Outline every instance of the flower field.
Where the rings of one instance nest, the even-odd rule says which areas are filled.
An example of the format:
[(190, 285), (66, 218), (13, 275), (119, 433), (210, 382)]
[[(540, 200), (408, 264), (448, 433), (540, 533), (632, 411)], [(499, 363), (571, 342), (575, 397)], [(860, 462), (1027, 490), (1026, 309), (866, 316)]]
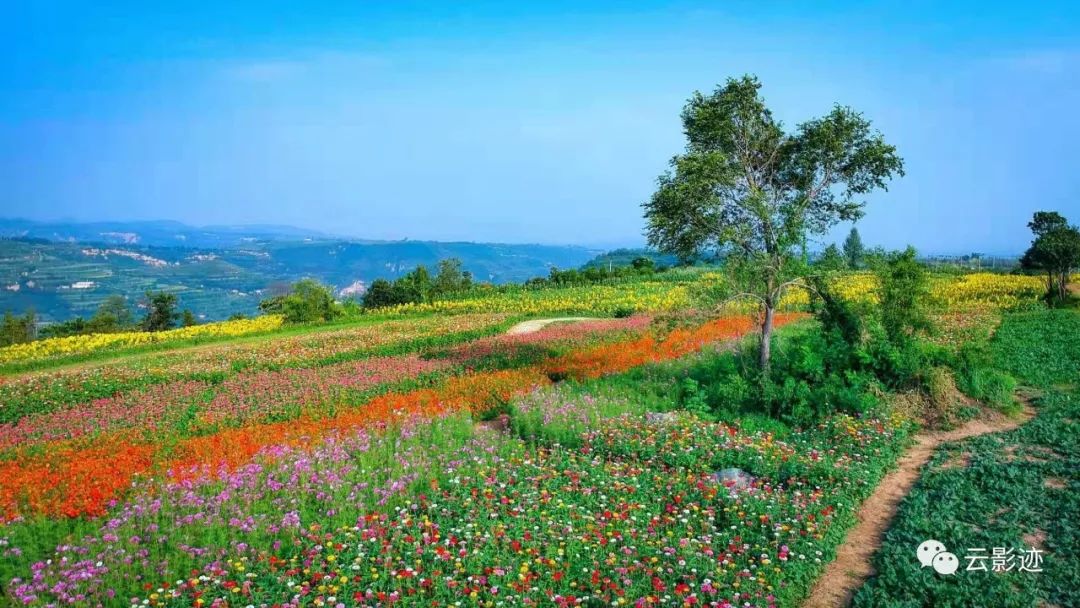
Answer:
[(31, 362), (54, 357), (87, 354), (103, 350), (182, 341), (203, 338), (232, 337), (278, 329), (283, 324), (280, 315), (264, 315), (251, 319), (244, 319), (212, 323), (156, 332), (137, 331), (81, 335), (40, 340), (0, 348), (0, 364), (15, 362)]
[[(402, 314), (425, 313), (463, 313), (498, 312), (533, 315), (568, 314), (576, 313), (609, 315), (621, 310), (658, 313), (684, 308), (692, 304), (692, 293), (696, 285), (724, 280), (721, 274), (715, 272), (681, 273), (676, 280), (645, 280), (624, 282), (608, 285), (534, 289), (522, 288), (497, 291), (489, 294), (417, 304), (405, 304), (389, 308), (388, 312)], [(1012, 309), (1037, 302), (1046, 290), (1042, 277), (988, 273), (972, 273), (960, 275), (936, 275), (931, 282), (932, 295), (938, 306), (951, 310), (993, 310)], [(871, 273), (845, 273), (832, 280), (839, 294), (852, 301), (873, 301), (877, 282)], [(788, 310), (803, 310), (809, 303), (808, 293), (794, 288), (782, 300), (781, 307)], [(732, 312), (737, 311), (737, 304), (732, 304)]]
[[(657, 334), (645, 316), (549, 326), (536, 333), (444, 341), (405, 340), (418, 348), (391, 355), (368, 349), (368, 356), (344, 357), (333, 345), (343, 341), (337, 333), (277, 348), (321, 363), (307, 368), (288, 365), (238, 366), (221, 376), (201, 379), (182, 374), (105, 397), (56, 403), (54, 407), (15, 415), (0, 427), (0, 552), (14, 564), (6, 569), (5, 597), (26, 605), (68, 604), (109, 606), (140, 595), (151, 605), (168, 599), (189, 605), (207, 604), (201, 596), (184, 599), (183, 581), (198, 571), (215, 572), (222, 564), (273, 556), (273, 563), (308, 543), (315, 529), (337, 530), (357, 523), (357, 517), (399, 505), (419, 489), (432, 489), (461, 469), (471, 476), (511, 464), (527, 472), (525, 444), (475, 430), (471, 420), (550, 385), (555, 377), (593, 378), (702, 351), (707, 345), (744, 335), (754, 327), (750, 317), (731, 317)], [(460, 339), (462, 326), (433, 321), (430, 330)], [(211, 366), (225, 356), (217, 353), (187, 366)], [(613, 484), (635, 469), (610, 468)], [(146, 593), (149, 582), (170, 587), (170, 593)], [(580, 456), (560, 453), (565, 466), (577, 466)], [(504, 317), (480, 317), (475, 322), (500, 323)], [(779, 325), (799, 318), (782, 314)], [(41, 539), (57, 538), (55, 546)]]
[[(986, 273), (972, 273), (960, 275), (939, 275), (932, 278), (930, 286), (932, 300), (937, 308), (948, 311), (962, 311), (967, 312), (1008, 310), (1036, 303), (1045, 292), (1045, 282), (1040, 277)], [(874, 275), (867, 273), (849, 273), (838, 277), (833, 281), (839, 295), (851, 301), (876, 301), (877, 280)], [(808, 294), (802, 290), (792, 290), (784, 299), (782, 305), (789, 308), (803, 308), (809, 303)]]
[(639, 281), (608, 285), (534, 289), (524, 288), (500, 291), (490, 294), (457, 299), (440, 300), (428, 303), (413, 303), (399, 305), (389, 308), (388, 312), (402, 314), (427, 313), (452, 313), (506, 312), (529, 315), (545, 315), (565, 313), (583, 313), (609, 315), (621, 310), (631, 310), (647, 312), (662, 312), (686, 307), (689, 303), (689, 285), (693, 280), (680, 281)]
[[(805, 592), (856, 506), (903, 447), (905, 421), (836, 417), (815, 428), (785, 438), (724, 424), (706, 424), (685, 415), (652, 416), (637, 400), (605, 391), (602, 378), (576, 387), (547, 387), (548, 377), (531, 368), (458, 375), (437, 389), (410, 391), (392, 399), (398, 410), (379, 409), (380, 416), (360, 425), (358, 416), (293, 421), (297, 434), (272, 432), (273, 425), (247, 425), (245, 436), (260, 445), (238, 461), (220, 457), (175, 461), (168, 474), (139, 477), (96, 518), (68, 520), (21, 515), (0, 529), (4, 554), (19, 563), (6, 587), (8, 598), (23, 605), (284, 606), (482, 605), (628, 605), (785, 606)], [(735, 317), (659, 338), (645, 333), (615, 342), (576, 343), (571, 356), (552, 357), (552, 368), (591, 377), (633, 362), (662, 362), (747, 331), (750, 320)], [(42, 523), (91, 522), (79, 537), (28, 556)], [(520, 434), (502, 434), (474, 425), (472, 417), (504, 401)], [(742, 466), (754, 479), (738, 486), (716, 473), (730, 466)], [(567, 328), (554, 328), (565, 342)]]
[(286, 368), (311, 368), (378, 355), (398, 354), (429, 346), (458, 342), (499, 332), (508, 326), (509, 318), (501, 313), (384, 321), (285, 336), (273, 336), (264, 340), (214, 344), (194, 349), (183, 349), (106, 361), (91, 367), (49, 370), (0, 379), (0, 423), (11, 423), (26, 415), (51, 411), (64, 407), (150, 386), (186, 380), (196, 380), (217, 383), (241, 371), (276, 370)]
[[(644, 332), (639, 319), (617, 321), (627, 327), (624, 340), (605, 341), (595, 325), (583, 324), (572, 338), (564, 327), (550, 326), (552, 352), (538, 362), (528, 358), (524, 367), (487, 369), (481, 357), (471, 366), (437, 358), (422, 360), (413, 355), (346, 363), (309, 370), (240, 373), (210, 388), (187, 381), (146, 392), (101, 399), (23, 417), (2, 427), (4, 459), (0, 460), (0, 508), (7, 519), (30, 515), (68, 516), (99, 515), (137, 478), (144, 475), (176, 475), (200, 466), (240, 466), (269, 445), (303, 445), (374, 424), (384, 424), (413, 415), (433, 415), (462, 410), (477, 413), (548, 382), (552, 373), (589, 377), (693, 353), (709, 343), (742, 335), (753, 327), (750, 318), (721, 319), (693, 329), (676, 330), (661, 338)], [(507, 336), (503, 340), (509, 349), (522, 340)]]
[[(769, 608), (798, 605), (855, 519), (855, 510), (905, 449), (913, 425), (901, 416), (869, 411), (859, 416), (835, 413), (797, 431), (774, 419), (696, 417), (682, 400), (710, 377), (685, 366), (735, 356), (714, 346), (748, 335), (757, 327), (754, 317), (736, 314), (693, 324), (655, 323), (652, 313), (549, 325), (533, 333), (505, 334), (521, 310), (501, 310), (494, 295), (490, 311), (403, 317), (134, 355), (89, 365), (8, 376), (0, 385), (0, 602), (28, 606), (597, 606), (700, 606)], [(934, 278), (943, 343), (993, 330), (1000, 309), (1021, 307), (1039, 291), (1014, 277)], [(848, 300), (872, 298), (876, 285), (871, 275), (846, 275), (841, 291)], [(784, 312), (774, 319), (779, 328), (802, 318), (804, 313)], [(587, 306), (608, 306), (601, 291)], [(637, 282), (611, 286), (630, 294)], [(687, 285), (657, 281), (669, 290)]]

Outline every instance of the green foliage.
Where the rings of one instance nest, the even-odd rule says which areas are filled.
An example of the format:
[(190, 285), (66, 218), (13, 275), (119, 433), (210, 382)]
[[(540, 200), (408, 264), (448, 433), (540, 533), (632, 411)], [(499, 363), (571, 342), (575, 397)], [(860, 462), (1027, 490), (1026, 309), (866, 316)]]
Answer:
[(1080, 265), (1080, 229), (1069, 225), (1065, 217), (1056, 212), (1036, 212), (1032, 220), (1028, 225), (1036, 237), (1021, 259), (1021, 268), (1045, 272), (1047, 277), (1047, 300), (1066, 301), (1068, 297), (1067, 287), (1072, 270)]
[(196, 317), (193, 312), (189, 309), (183, 309), (181, 316), (181, 326), (186, 327), (191, 327), (197, 325), (198, 321)]
[(134, 330), (136, 326), (134, 316), (124, 296), (120, 295), (110, 295), (102, 302), (93, 316), (88, 320), (78, 317), (66, 321), (45, 326), (39, 333), (39, 337), (48, 338), (97, 333), (109, 333)]
[(434, 290), (434, 287), (431, 276), (426, 266), (418, 265), (414, 270), (401, 277), (395, 281), (394, 287), (399, 290), (403, 298), (407, 302), (425, 302), (429, 301)]
[(858, 269), (864, 266), (866, 251), (857, 228), (853, 227), (843, 243), (843, 254), (848, 268), (853, 269)]
[(404, 294), (394, 288), (394, 284), (387, 280), (382, 278), (374, 280), (364, 294), (362, 299), (363, 307), (367, 309), (373, 309), (387, 307), (399, 304), (405, 303)]
[[(932, 459), (914, 490), (905, 498), (874, 564), (877, 573), (854, 597), (855, 608), (927, 606), (994, 606), (1031, 608), (1042, 605), (1074, 605), (1075, 590), (1080, 587), (1080, 566), (1073, 557), (1080, 544), (1075, 524), (1080, 518), (1080, 501), (1076, 490), (1080, 484), (1080, 348), (1075, 337), (1080, 334), (1080, 313), (1060, 310), (1044, 310), (1006, 315), (988, 348), (978, 344), (960, 351), (961, 387), (974, 396), (997, 395), (993, 400), (1010, 399), (1016, 383), (1002, 369), (1041, 391), (1044, 396), (1038, 400), (1036, 418), (1009, 433), (983, 436), (948, 445)], [(1004, 547), (1018, 552), (1029, 550), (1034, 542), (1044, 551), (1043, 573), (960, 571), (949, 577), (937, 575), (914, 560), (914, 547), (929, 537), (941, 541), (963, 560), (967, 548)]]
[(617, 279), (632, 279), (638, 277), (649, 277), (665, 269), (657, 269), (652, 258), (645, 256), (638, 256), (626, 263), (616, 265), (612, 263), (607, 265), (595, 264), (587, 265), (580, 269), (559, 270), (557, 267), (551, 266), (547, 277), (535, 277), (524, 283), (531, 287), (561, 286), (560, 287), (598, 284)]
[(814, 264), (815, 269), (824, 272), (838, 272), (847, 268), (848, 264), (847, 260), (840, 252), (839, 248), (834, 244), (830, 244), (825, 249), (820, 257)]
[(703, 387), (697, 380), (687, 377), (682, 380), (679, 392), (679, 404), (681, 408), (700, 417), (708, 419), (711, 415), (711, 408), (708, 402), (707, 393)]
[(175, 294), (162, 291), (154, 293), (147, 291), (146, 296), (146, 303), (147, 313), (142, 322), (143, 331), (161, 331), (174, 328), (180, 316), (176, 309), (179, 300)]
[(433, 282), (432, 289), (434, 295), (449, 295), (468, 291), (472, 286), (472, 274), (463, 269), (461, 260), (454, 258), (439, 260), (438, 271)]
[(1008, 315), (996, 333), (992, 342), (992, 357), (1007, 371), (1023, 382), (1033, 386), (1050, 386), (1057, 385), (1080, 386), (1080, 312), (1069, 310), (1042, 310)]
[(22, 343), (29, 342), (35, 339), (36, 335), (36, 314), (31, 310), (20, 316), (13, 315), (10, 311), (5, 311), (2, 322), (0, 322), (0, 346), (5, 346)]
[(461, 261), (455, 258), (440, 260), (437, 275), (433, 279), (424, 265), (417, 266), (414, 270), (392, 282), (382, 279), (375, 280), (365, 293), (362, 301), (364, 309), (374, 309), (408, 303), (419, 303), (428, 302), (437, 297), (444, 297), (468, 292), (473, 286), (472, 274), (464, 270)]
[(342, 309), (335, 301), (331, 288), (309, 278), (294, 283), (289, 294), (270, 298), (260, 303), (260, 307), (264, 312), (283, 315), (286, 323), (306, 323), (330, 321), (342, 315)]
[(930, 330), (931, 326), (927, 309), (930, 293), (928, 274), (924, 266), (916, 260), (916, 251), (909, 247), (902, 252), (897, 252), (889, 255), (884, 264), (879, 265), (876, 270), (880, 285), (879, 292), (881, 322), (890, 342), (895, 345), (902, 346), (913, 339), (916, 334)]
[[(591, 267), (606, 268), (613, 268), (634, 267), (637, 260), (642, 259), (650, 260), (655, 271), (662, 271), (679, 264), (679, 259), (669, 254), (663, 254), (647, 248), (620, 248), (601, 253), (580, 267), (585, 268)], [(638, 262), (638, 267), (643, 263)]]
[(631, 262), (631, 267), (637, 271), (643, 273), (650, 273), (656, 269), (655, 261), (652, 258), (644, 256), (635, 257)]
[[(878, 574), (854, 595), (854, 608), (895, 608), (943, 606), (984, 606), (1030, 608), (1040, 605), (1074, 606), (1075, 590), (1080, 587), (1080, 564), (1073, 558), (1080, 544), (1075, 524), (1080, 518), (1080, 503), (1076, 491), (1080, 483), (1080, 395), (1052, 392), (1040, 402), (1038, 417), (1017, 430), (1005, 434), (987, 435), (946, 446), (931, 460), (914, 490), (906, 497), (873, 563)], [(1045, 553), (1042, 573), (966, 571), (968, 549), (1005, 547), (1017, 553), (1029, 550), (1035, 541)], [(961, 559), (961, 570), (952, 576), (937, 575), (931, 568), (922, 568), (915, 558), (915, 547), (930, 538), (940, 541)]]

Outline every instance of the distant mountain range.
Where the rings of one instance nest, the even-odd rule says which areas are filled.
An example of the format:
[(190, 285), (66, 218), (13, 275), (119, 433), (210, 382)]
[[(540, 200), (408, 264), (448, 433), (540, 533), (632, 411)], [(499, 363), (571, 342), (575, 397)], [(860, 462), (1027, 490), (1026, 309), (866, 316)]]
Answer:
[(334, 238), (322, 232), (288, 226), (269, 225), (215, 226), (196, 227), (170, 220), (119, 222), (73, 222), (63, 221), (43, 222), (21, 219), (0, 219), (0, 237), (18, 237), (44, 239), (48, 241), (172, 247), (225, 248), (241, 247), (254, 243)]
[(206, 320), (225, 318), (234, 313), (253, 313), (266, 291), (303, 277), (313, 277), (335, 286), (343, 297), (359, 295), (375, 278), (395, 278), (422, 264), (432, 267), (442, 258), (457, 257), (477, 279), (496, 283), (515, 282), (546, 274), (550, 267), (571, 268), (583, 265), (602, 252), (577, 246), (418, 241), (379, 241), (351, 239), (293, 227), (263, 225), (194, 227), (171, 221), (127, 222), (37, 222), (19, 219), (0, 219), (0, 310), (19, 312), (32, 308), (47, 322), (91, 314), (107, 295), (122, 294), (137, 300), (147, 289), (177, 292), (181, 304)]

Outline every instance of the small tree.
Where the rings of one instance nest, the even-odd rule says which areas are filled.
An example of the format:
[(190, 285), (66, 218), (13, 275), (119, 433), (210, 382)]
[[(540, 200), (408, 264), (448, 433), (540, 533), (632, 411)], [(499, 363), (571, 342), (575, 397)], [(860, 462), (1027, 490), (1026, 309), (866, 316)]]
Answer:
[(124, 296), (116, 294), (107, 297), (99, 306), (96, 312), (87, 323), (87, 331), (101, 333), (120, 331), (128, 329), (135, 325), (134, 316)]
[(365, 292), (362, 299), (363, 307), (367, 309), (371, 309), (382, 308), (404, 303), (405, 302), (402, 292), (393, 285), (389, 280), (379, 278), (375, 280)]
[(438, 271), (433, 281), (432, 292), (437, 295), (443, 295), (464, 292), (472, 287), (472, 274), (463, 269), (461, 260), (457, 258), (450, 258), (439, 261)]
[(633, 269), (640, 273), (646, 274), (654, 272), (656, 269), (655, 261), (651, 258), (646, 256), (637, 256), (630, 262)]
[(433, 290), (433, 283), (428, 269), (423, 265), (418, 265), (414, 270), (399, 278), (395, 282), (395, 287), (400, 289), (405, 301), (410, 302), (425, 302), (429, 300)]
[(0, 346), (5, 346), (33, 341), (36, 337), (36, 331), (37, 317), (33, 310), (29, 310), (24, 315), (20, 316), (13, 315), (10, 311), (5, 311), (2, 322), (0, 322)]
[(865, 248), (860, 235), (856, 228), (853, 226), (844, 242), (843, 247), (844, 256), (848, 267), (854, 270), (859, 268), (864, 264)]
[(198, 321), (196, 317), (193, 312), (189, 309), (183, 309), (181, 316), (181, 325), (184, 327), (191, 327), (197, 325)]
[(931, 329), (930, 318), (926, 307), (930, 294), (928, 273), (922, 264), (917, 261), (915, 249), (909, 246), (906, 250), (888, 255), (887, 260), (876, 268), (879, 281), (879, 293), (881, 322), (890, 341), (895, 344), (902, 345), (909, 341), (916, 333)]
[(806, 241), (807, 234), (822, 234), (839, 222), (861, 218), (865, 195), (884, 186), (891, 177), (904, 174), (902, 160), (860, 113), (838, 105), (824, 117), (803, 123), (792, 133), (786, 133), (759, 95), (760, 83), (754, 76), (731, 79), (709, 96), (695, 93), (681, 113), (687, 141), (686, 152), (671, 159), (671, 170), (659, 178), (657, 192), (644, 204), (648, 241), (653, 246), (687, 260), (707, 251), (727, 253), (725, 265), (747, 296), (759, 301), (762, 311), (759, 365), (768, 373), (774, 313), (784, 291), (806, 273), (795, 250)]
[(155, 293), (146, 291), (146, 301), (147, 313), (142, 322), (143, 331), (161, 331), (173, 328), (180, 317), (176, 310), (178, 300), (176, 295), (162, 291)]
[(1021, 260), (1021, 266), (1027, 269), (1045, 272), (1047, 279), (1047, 299), (1063, 300), (1067, 299), (1067, 287), (1072, 270), (1080, 265), (1080, 231), (1077, 227), (1069, 225), (1065, 217), (1056, 212), (1036, 212), (1028, 226), (1036, 237)]
[(335, 301), (331, 288), (307, 277), (293, 284), (291, 293), (280, 298), (278, 306), (287, 323), (304, 323), (329, 321), (340, 315), (340, 310)]
[(848, 267), (847, 259), (841, 253), (839, 248), (835, 244), (831, 244), (826, 247), (821, 256), (815, 263), (816, 269), (826, 272), (835, 272), (843, 270)]

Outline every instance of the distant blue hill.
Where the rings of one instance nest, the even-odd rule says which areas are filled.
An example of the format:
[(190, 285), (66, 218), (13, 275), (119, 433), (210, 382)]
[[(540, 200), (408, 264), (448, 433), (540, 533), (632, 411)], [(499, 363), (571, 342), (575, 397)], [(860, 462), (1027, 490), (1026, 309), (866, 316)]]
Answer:
[(221, 319), (235, 313), (252, 314), (267, 291), (303, 277), (313, 277), (334, 286), (345, 295), (356, 295), (376, 278), (396, 278), (422, 264), (433, 268), (440, 259), (456, 257), (479, 280), (505, 284), (547, 274), (550, 267), (577, 268), (601, 252), (577, 246), (419, 241), (374, 241), (344, 238), (287, 226), (219, 226), (193, 227), (170, 221), (138, 222), (40, 222), (0, 219), (0, 311), (21, 312), (32, 308), (47, 322), (91, 314), (107, 295), (120, 294), (136, 299), (149, 289), (163, 289), (178, 293), (181, 307), (189, 308), (206, 320)]

